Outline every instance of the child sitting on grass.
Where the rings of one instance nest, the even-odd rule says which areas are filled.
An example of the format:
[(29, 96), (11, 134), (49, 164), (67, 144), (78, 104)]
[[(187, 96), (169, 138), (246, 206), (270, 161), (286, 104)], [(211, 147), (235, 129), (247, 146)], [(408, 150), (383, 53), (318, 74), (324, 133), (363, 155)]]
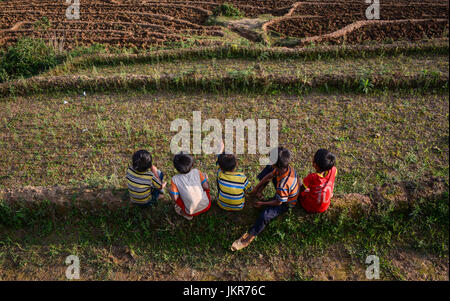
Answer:
[(278, 157), (276, 163), (271, 166), (266, 166), (259, 176), (260, 182), (250, 194), (262, 195), (262, 192), (267, 185), (271, 180), (274, 182), (276, 189), (276, 194), (272, 200), (265, 202), (259, 201), (255, 202), (254, 207), (259, 208), (262, 206), (266, 206), (254, 225), (240, 238), (233, 243), (231, 249), (232, 251), (236, 251), (246, 247), (253, 241), (255, 237), (261, 233), (271, 220), (286, 212), (290, 208), (294, 207), (298, 198), (299, 185), (296, 172), (290, 165), (291, 156), (289, 150), (280, 146), (278, 149)]
[(211, 202), (209, 186), (207, 179), (207, 175), (197, 169), (193, 169), (194, 161), (193, 157), (188, 154), (181, 153), (174, 156), (173, 162), (175, 169), (180, 173), (172, 177), (171, 182), (170, 194), (172, 199), (175, 201), (175, 211), (188, 220), (192, 220), (194, 216), (198, 215), (210, 209)]
[(157, 200), (161, 197), (161, 194), (166, 185), (163, 181), (163, 173), (156, 168), (152, 163), (152, 156), (147, 150), (139, 150), (133, 154), (132, 161), (132, 166), (128, 168), (126, 176), (131, 203), (139, 205), (144, 207), (157, 204)]
[(245, 192), (250, 191), (250, 185), (246, 176), (240, 172), (236, 172), (237, 161), (235, 155), (224, 153), (224, 145), (222, 141), (216, 164), (220, 167), (217, 172), (217, 184), (218, 194), (217, 201), (220, 208), (229, 211), (239, 211), (244, 208), (245, 200)]
[(325, 149), (319, 149), (315, 154), (313, 160), (313, 166), (316, 172), (315, 173), (311, 173), (303, 179), (303, 184), (300, 188), (299, 200), (302, 207), (309, 213), (322, 213), (329, 207), (331, 198), (333, 195), (334, 184), (337, 171), (335, 164), (335, 157), (332, 153)]

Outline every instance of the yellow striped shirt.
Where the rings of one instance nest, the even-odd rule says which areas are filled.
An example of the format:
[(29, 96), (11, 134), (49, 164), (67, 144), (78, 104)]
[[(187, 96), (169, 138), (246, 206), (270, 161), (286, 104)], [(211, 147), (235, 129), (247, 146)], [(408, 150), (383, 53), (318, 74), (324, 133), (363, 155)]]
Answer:
[(222, 209), (230, 211), (239, 211), (243, 209), (245, 201), (245, 192), (250, 190), (249, 182), (247, 178), (243, 173), (235, 172), (224, 172), (219, 169), (217, 173), (218, 197), (218, 204)]
[(147, 203), (151, 198), (151, 193), (153, 189), (161, 189), (162, 187), (161, 180), (156, 176), (149, 170), (145, 172), (139, 172), (130, 167), (127, 170), (127, 174), (126, 176), (130, 198), (133, 203)]

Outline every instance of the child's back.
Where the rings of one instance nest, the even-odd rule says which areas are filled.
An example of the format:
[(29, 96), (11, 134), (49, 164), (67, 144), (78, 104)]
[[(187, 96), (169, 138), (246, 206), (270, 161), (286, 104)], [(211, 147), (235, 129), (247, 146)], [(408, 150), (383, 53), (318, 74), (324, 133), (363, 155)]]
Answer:
[(132, 203), (143, 205), (155, 204), (162, 188), (164, 189), (165, 183), (162, 183), (163, 175), (161, 171), (158, 171), (156, 167), (152, 165), (152, 158), (150, 153), (144, 150), (139, 150), (133, 154), (132, 161), (132, 165), (127, 170), (126, 178), (130, 197)]
[(180, 215), (190, 220), (195, 216), (209, 210), (211, 202), (209, 191), (209, 185), (207, 180), (207, 176), (197, 169), (193, 168), (194, 160), (192, 156), (184, 153), (181, 153), (174, 156), (173, 164), (179, 173), (172, 177), (170, 191), (171, 197), (175, 202), (175, 211)]
[(277, 170), (274, 171), (274, 176), (276, 176), (276, 181), (277, 185), (276, 190), (276, 194), (275, 198), (281, 202), (285, 202), (291, 208), (295, 206), (297, 202), (299, 187), (297, 176), (297, 174), (293, 167), (288, 166), (284, 172), (280, 172)]
[(210, 206), (210, 200), (205, 190), (202, 186), (207, 180), (204, 174), (197, 169), (193, 169), (185, 174), (178, 174), (172, 177), (172, 180), (170, 193), (174, 195), (179, 195), (183, 202), (186, 214), (190, 215), (194, 215), (202, 212)]
[(222, 209), (232, 211), (238, 211), (244, 209), (245, 199), (245, 193), (249, 188), (249, 182), (247, 178), (243, 173), (231, 171), (222, 171), (220, 168), (217, 173), (218, 195), (218, 204)]
[(324, 149), (320, 149), (316, 153), (313, 160), (313, 164), (316, 170), (316, 173), (311, 173), (303, 179), (303, 185), (300, 200), (302, 207), (307, 211), (313, 213), (321, 213), (328, 209), (331, 199), (333, 195), (334, 185), (337, 170), (334, 164), (335, 158), (333, 154)]
[(232, 154), (227, 154), (223, 153), (218, 156), (217, 164), (220, 166), (217, 172), (217, 180), (218, 196), (217, 201), (220, 208), (229, 211), (239, 211), (244, 208), (245, 200), (245, 192), (250, 189), (248, 178), (243, 173), (235, 171), (237, 163), (236, 157)]
[(328, 209), (333, 192), (336, 173), (337, 171), (336, 167), (332, 167), (330, 170), (322, 173), (311, 173), (303, 180), (303, 184), (306, 190), (302, 193), (301, 204), (307, 212), (312, 212), (321, 213)]

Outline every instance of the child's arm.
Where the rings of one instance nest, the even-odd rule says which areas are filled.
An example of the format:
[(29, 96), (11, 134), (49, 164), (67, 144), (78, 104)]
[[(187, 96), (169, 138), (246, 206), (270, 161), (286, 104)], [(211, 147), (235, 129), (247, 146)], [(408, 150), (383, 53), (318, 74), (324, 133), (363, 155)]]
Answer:
[(259, 192), (260, 188), (270, 181), (271, 181), (274, 176), (275, 172), (275, 169), (274, 171), (266, 175), (253, 189), (250, 193), (250, 194), (254, 194), (258, 192)]
[(151, 171), (153, 174), (154, 175), (159, 178), (158, 175), (158, 171), (156, 167), (157, 166), (152, 165), (151, 167)]
[[(289, 193), (288, 189), (281, 187), (277, 187), (275, 196), (271, 201), (263, 202), (259, 201), (255, 202), (255, 203), (254, 207), (258, 208), (264, 205), (275, 206), (279, 206), (282, 204), (287, 202), (289, 197)], [(275, 169), (273, 173), (274, 175), (275, 173)]]
[(221, 141), (216, 153), (216, 166), (220, 165), (219, 164), (219, 159), (220, 155), (224, 154), (224, 145), (223, 141)]
[(310, 187), (314, 180), (314, 174), (312, 173), (310, 174), (309, 174), (301, 181), (301, 185), (299, 189), (299, 193), (303, 192), (304, 191)]
[(179, 192), (177, 187), (173, 182), (172, 180), (171, 182), (171, 186), (169, 192), (170, 196), (173, 201), (176, 201), (179, 197)]
[(162, 179), (159, 178), (158, 171), (156, 166), (152, 165), (150, 169), (154, 176), (155, 176), (153, 179), (153, 183), (156, 189), (160, 190), (165, 188), (167, 184), (167, 182), (162, 182)]
[(216, 154), (218, 155), (223, 153), (224, 151), (224, 142), (221, 140), (218, 151)]
[(267, 182), (271, 181), (274, 176), (275, 172), (275, 169), (274, 172), (272, 172), (266, 175), (260, 182), (257, 186), (261, 184), (267, 183)]
[(266, 206), (280, 206), (283, 202), (280, 201), (276, 199), (275, 199), (271, 201), (262, 202), (264, 201), (256, 201), (254, 205), (254, 207), (259, 208), (265, 205)]
[(252, 189), (251, 184), (248, 180), (248, 179), (247, 177), (244, 183), (244, 193), (249, 193), (247, 194), (251, 193)]
[(208, 182), (208, 178), (207, 174), (205, 174), (201, 172), (200, 173), (200, 177), (202, 182), (201, 183), (202, 187), (205, 191), (210, 189), (209, 186)]
[(205, 191), (210, 190), (208, 182), (206, 181), (203, 185), (202, 183), (202, 187)]

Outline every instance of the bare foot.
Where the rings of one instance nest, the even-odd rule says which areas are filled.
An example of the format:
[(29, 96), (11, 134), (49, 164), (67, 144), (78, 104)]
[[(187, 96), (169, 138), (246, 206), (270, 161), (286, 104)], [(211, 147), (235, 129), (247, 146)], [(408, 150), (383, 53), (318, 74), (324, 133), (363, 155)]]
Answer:
[(246, 247), (254, 240), (256, 236), (253, 236), (247, 233), (245, 233), (242, 237), (237, 240), (232, 244), (231, 249), (233, 251), (237, 251), (242, 249)]

